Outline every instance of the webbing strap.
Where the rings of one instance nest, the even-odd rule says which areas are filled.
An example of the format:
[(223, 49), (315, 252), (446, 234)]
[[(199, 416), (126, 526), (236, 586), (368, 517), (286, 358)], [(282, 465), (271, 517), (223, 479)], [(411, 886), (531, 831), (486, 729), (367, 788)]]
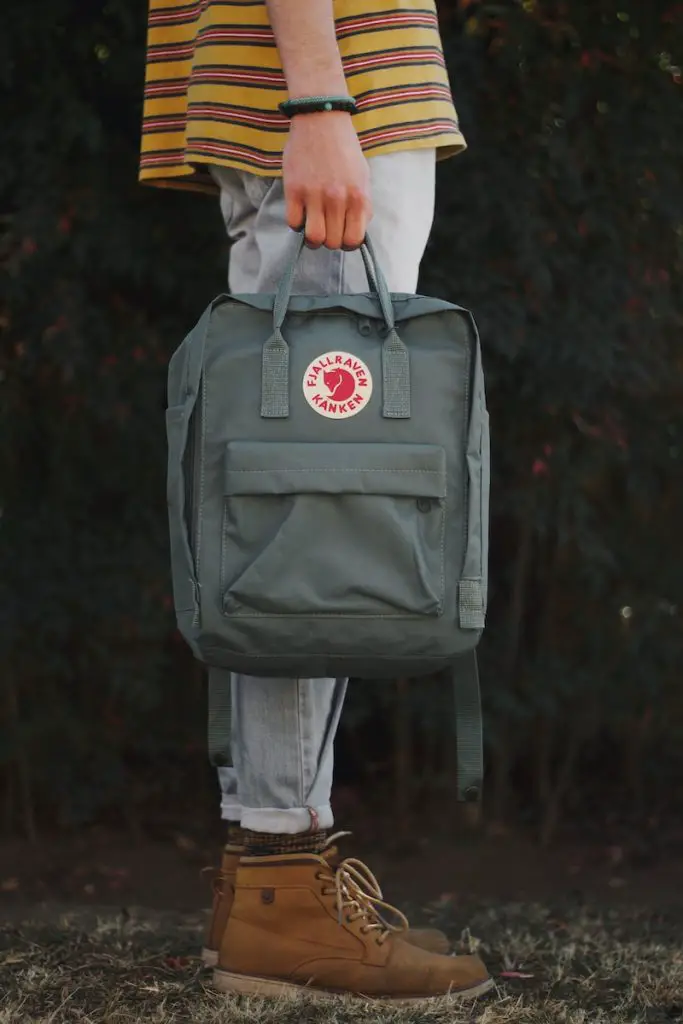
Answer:
[(481, 799), (483, 784), (483, 736), (479, 677), (476, 651), (471, 651), (459, 658), (453, 669), (458, 767), (457, 796), (459, 801), (474, 802)]
[(209, 667), (208, 672), (208, 753), (211, 764), (216, 767), (233, 766), (231, 738), (232, 720), (231, 672), (223, 668)]
[(411, 414), (410, 373), (409, 351), (393, 328), (384, 343), (382, 355), (383, 391), (383, 418), (410, 418)]
[(262, 378), (261, 417), (266, 418), (287, 418), (289, 414), (289, 347), (282, 334), (280, 328), (276, 327), (274, 332), (264, 346), (262, 354)]
[(485, 604), (482, 583), (481, 579), (460, 579), (458, 586), (459, 622), (461, 629), (485, 629)]

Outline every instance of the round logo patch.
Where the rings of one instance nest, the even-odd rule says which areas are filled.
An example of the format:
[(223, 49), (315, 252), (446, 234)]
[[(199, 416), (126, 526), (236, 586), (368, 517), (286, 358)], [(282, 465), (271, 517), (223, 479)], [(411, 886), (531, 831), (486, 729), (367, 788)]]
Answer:
[(309, 364), (303, 379), (303, 391), (308, 403), (318, 414), (329, 418), (342, 419), (357, 415), (368, 403), (372, 394), (373, 384), (371, 374), (366, 364), (357, 357), (347, 352), (333, 351), (324, 354)]

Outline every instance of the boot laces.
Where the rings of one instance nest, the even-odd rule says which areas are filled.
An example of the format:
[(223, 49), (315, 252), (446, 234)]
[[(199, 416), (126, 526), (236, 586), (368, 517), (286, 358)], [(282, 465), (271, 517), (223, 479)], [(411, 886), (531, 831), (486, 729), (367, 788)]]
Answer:
[[(345, 914), (348, 922), (363, 920), (361, 931), (365, 933), (374, 933), (378, 944), (383, 944), (391, 933), (398, 933), (408, 930), (409, 924), (404, 914), (384, 899), (378, 880), (368, 866), (356, 858), (346, 858), (330, 869), (334, 874), (327, 876), (320, 874), (321, 880), (331, 883), (336, 894), (336, 907), (338, 911), (338, 921), (341, 926)], [(332, 846), (336, 840), (350, 833), (341, 832), (329, 837), (325, 848)], [(383, 916), (383, 912), (395, 918), (398, 923), (394, 925)]]

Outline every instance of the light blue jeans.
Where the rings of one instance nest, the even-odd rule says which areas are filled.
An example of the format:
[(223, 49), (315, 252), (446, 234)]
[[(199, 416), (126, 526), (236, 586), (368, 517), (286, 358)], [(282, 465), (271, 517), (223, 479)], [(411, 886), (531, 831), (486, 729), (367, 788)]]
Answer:
[[(330, 800), (333, 774), (333, 746), (348, 681), (344, 679), (260, 678), (231, 674), (233, 767), (218, 768), (221, 791), (221, 817), (255, 831), (290, 834), (333, 826)], [(435, 150), (422, 149), (370, 157), (373, 215), (370, 230), (379, 261), (391, 291), (414, 293), (417, 287), (419, 267), (428, 239), (434, 215)], [(231, 293), (275, 292), (292, 236), (285, 219), (285, 206), (281, 179), (266, 178), (228, 168), (215, 167), (211, 170), (221, 189), (221, 208), (231, 245), (228, 280)], [(294, 294), (322, 294), (365, 292), (369, 288), (360, 253), (324, 250), (304, 250), (294, 283)]]

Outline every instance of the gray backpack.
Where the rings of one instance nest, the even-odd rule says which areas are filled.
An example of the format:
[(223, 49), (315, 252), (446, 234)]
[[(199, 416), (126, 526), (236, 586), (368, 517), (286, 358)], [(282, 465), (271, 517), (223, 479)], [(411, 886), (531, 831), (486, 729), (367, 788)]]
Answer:
[(362, 248), (372, 295), (290, 296), (302, 240), (298, 236), (277, 295), (222, 295), (214, 300), (171, 359), (168, 382), (168, 500), (174, 597), (179, 629), (197, 657), (209, 666), (259, 676), (396, 678), (453, 669), (458, 690), (459, 793), (475, 800), (481, 787), (481, 732), (475, 648), (484, 626), (487, 588), (489, 433), (479, 341), (472, 316), (461, 307), (433, 298), (389, 293), (369, 243)]

